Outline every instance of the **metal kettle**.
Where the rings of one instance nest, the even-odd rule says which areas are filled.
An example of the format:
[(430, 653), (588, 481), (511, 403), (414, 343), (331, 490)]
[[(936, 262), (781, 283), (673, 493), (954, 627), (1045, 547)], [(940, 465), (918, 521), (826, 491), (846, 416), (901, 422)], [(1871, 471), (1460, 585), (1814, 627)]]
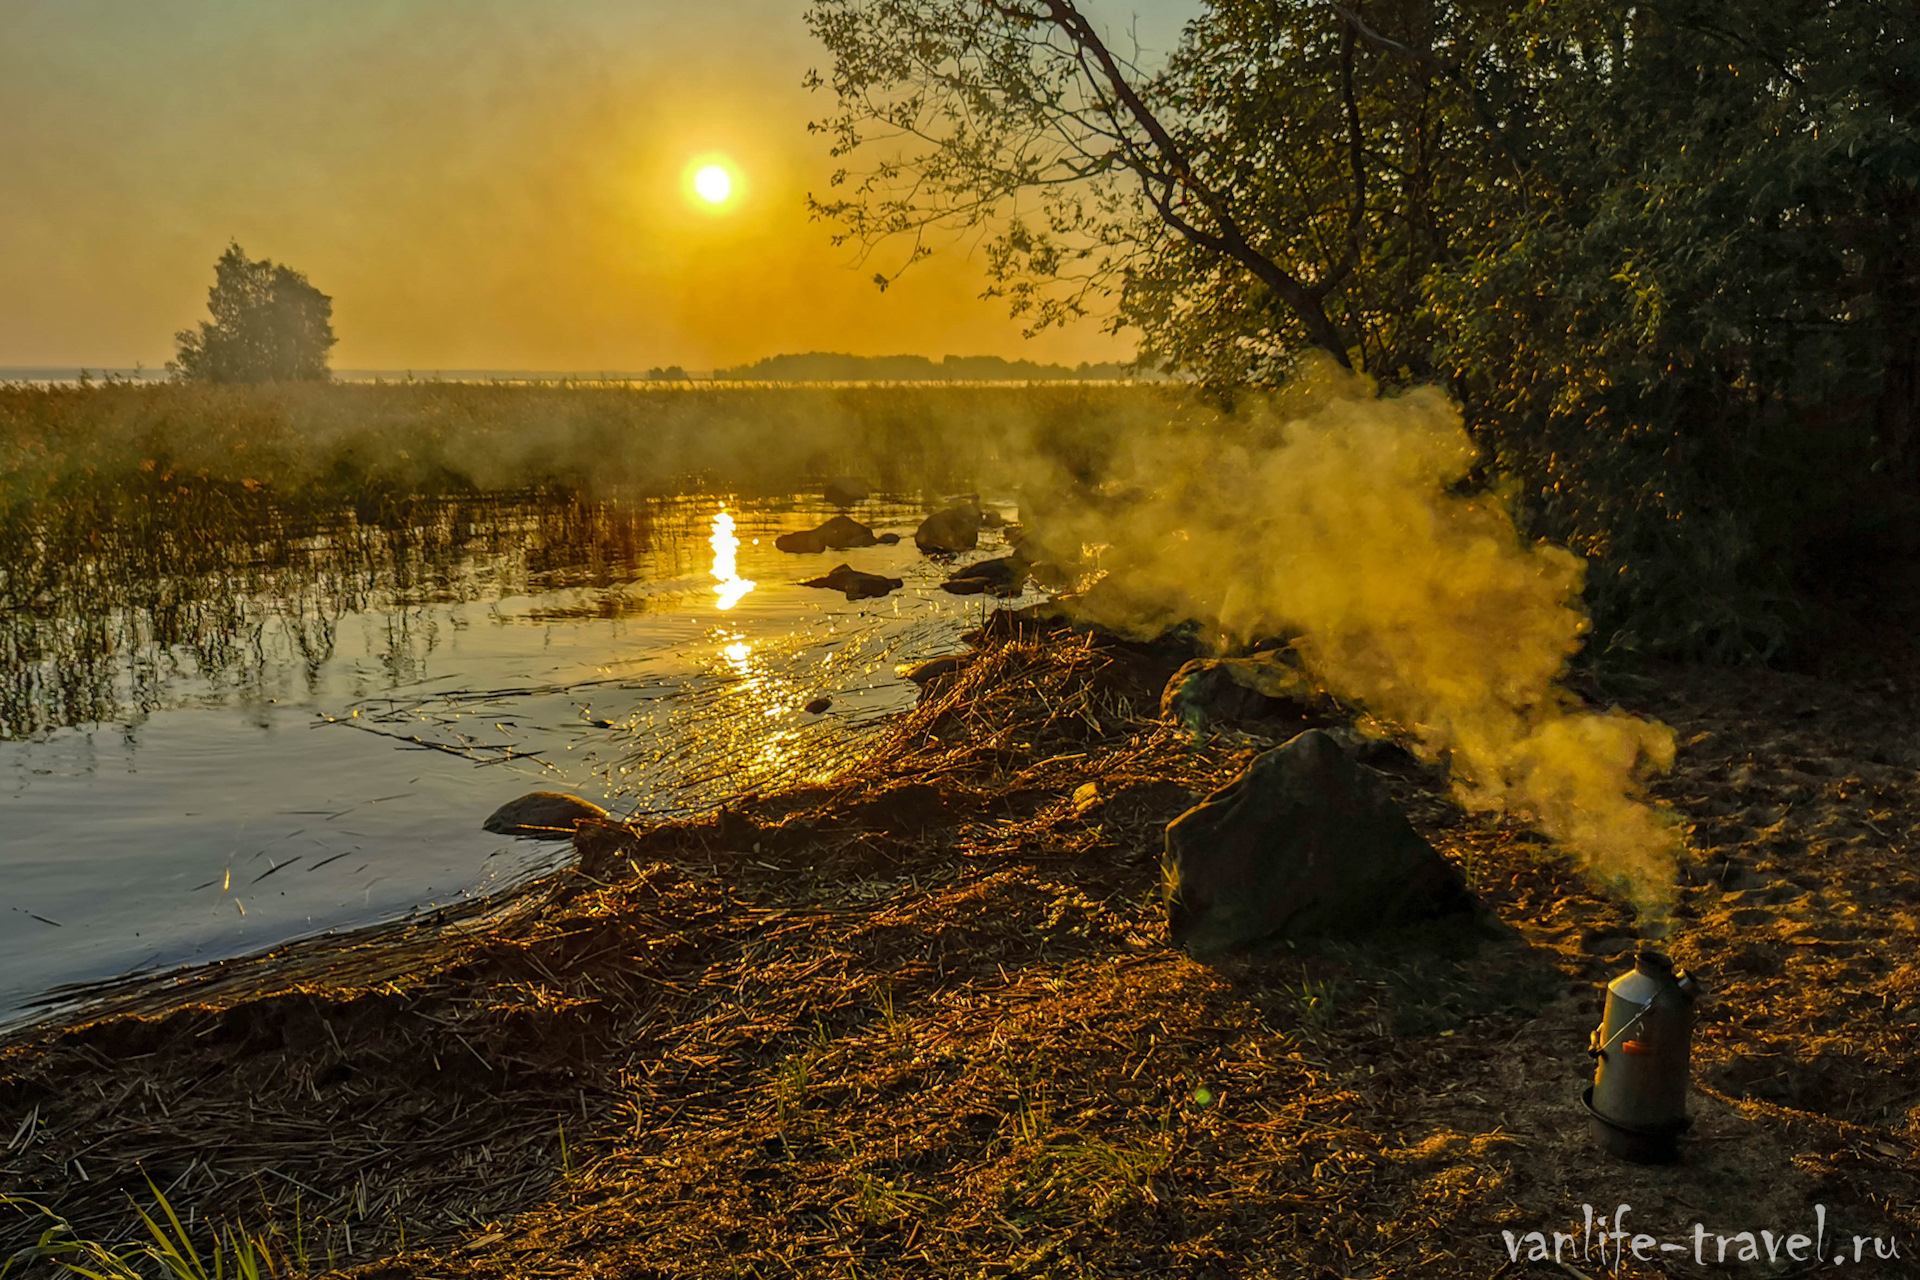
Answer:
[(1637, 1163), (1670, 1163), (1678, 1159), (1678, 1138), (1692, 1124), (1685, 1107), (1690, 1075), (1690, 1045), (1694, 1007), (1703, 990), (1700, 983), (1658, 951), (1637, 951), (1634, 968), (1609, 983), (1602, 1023), (1590, 1037), (1589, 1052), (1596, 1062), (1595, 1079), (1583, 1095), (1596, 1141), (1609, 1153)]

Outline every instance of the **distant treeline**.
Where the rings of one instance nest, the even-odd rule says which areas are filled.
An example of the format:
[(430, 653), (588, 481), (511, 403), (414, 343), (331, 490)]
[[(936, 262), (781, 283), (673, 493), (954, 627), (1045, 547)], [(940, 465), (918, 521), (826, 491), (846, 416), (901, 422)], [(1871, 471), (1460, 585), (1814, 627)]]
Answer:
[(814, 352), (771, 356), (750, 364), (714, 370), (716, 380), (815, 382), (898, 381), (1028, 381), (1113, 380), (1136, 376), (1127, 366), (1109, 362), (1094, 364), (1084, 361), (1073, 367), (991, 356), (946, 356), (939, 361), (921, 355), (861, 356), (838, 353)]

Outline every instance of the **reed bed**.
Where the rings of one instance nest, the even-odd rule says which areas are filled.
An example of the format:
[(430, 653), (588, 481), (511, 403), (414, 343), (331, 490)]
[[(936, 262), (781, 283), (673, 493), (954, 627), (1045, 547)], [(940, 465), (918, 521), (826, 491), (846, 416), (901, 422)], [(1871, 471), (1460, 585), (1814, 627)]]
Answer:
[(713, 480), (746, 492), (788, 493), (797, 481), (851, 471), (890, 492), (992, 483), (1039, 456), (1070, 468), (1100, 457), (1135, 427), (1160, 422), (1193, 400), (1192, 391), (1147, 384), (712, 386), (669, 389), (607, 385), (497, 385), (425, 382), (392, 384), (0, 386), (0, 514), (97, 487), (190, 495), (209, 486), (245, 495), (377, 505), (404, 496), (558, 486), (579, 492), (610, 484), (663, 494)]

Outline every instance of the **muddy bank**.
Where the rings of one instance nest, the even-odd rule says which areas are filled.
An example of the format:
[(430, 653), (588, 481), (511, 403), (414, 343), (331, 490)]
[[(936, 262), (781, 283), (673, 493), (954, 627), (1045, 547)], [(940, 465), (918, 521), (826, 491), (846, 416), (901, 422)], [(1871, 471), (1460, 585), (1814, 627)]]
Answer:
[[(1259, 722), (1193, 734), (1156, 716), (1170, 657), (1103, 638), (1010, 633), (938, 677), (871, 760), (834, 786), (743, 801), (704, 823), (584, 832), (581, 864), (470, 917), (301, 948), (129, 998), (77, 1027), (35, 1029), (0, 1042), (0, 1139), (10, 1135), (3, 1189), (35, 1195), (93, 1233), (125, 1237), (143, 1170), (188, 1214), (236, 1220), (360, 1276), (1074, 1275), (1111, 1273), (1486, 1276), (1510, 1261), (1500, 1233), (1576, 1229), (1582, 1206), (1629, 1203), (1645, 1232), (1800, 1230), (1820, 1202), (1838, 1228), (1920, 1246), (1915, 1070), (1920, 1063), (1920, 814), (1909, 690), (1764, 672), (1679, 671), (1608, 692), (1680, 731), (1680, 765), (1658, 790), (1692, 827), (1675, 955), (1713, 986), (1696, 1038), (1695, 1128), (1678, 1169), (1624, 1167), (1594, 1152), (1578, 1099), (1603, 983), (1636, 940), (1629, 914), (1578, 879), (1519, 822), (1464, 818), (1419, 768), (1380, 770), (1418, 827), (1513, 931), (1505, 940), (1428, 936), (1257, 953), (1203, 966), (1166, 947), (1157, 862), (1164, 823), (1301, 723)], [(4, 1222), (6, 1252), (25, 1244), (25, 1219)]]

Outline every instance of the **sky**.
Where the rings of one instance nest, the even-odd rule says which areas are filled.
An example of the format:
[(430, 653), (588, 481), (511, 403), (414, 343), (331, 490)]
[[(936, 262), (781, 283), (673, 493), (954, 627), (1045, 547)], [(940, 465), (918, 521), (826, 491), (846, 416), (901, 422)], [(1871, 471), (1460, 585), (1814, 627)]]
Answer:
[[(1088, 323), (1025, 340), (1000, 301), (984, 300), (981, 256), (964, 242), (947, 244), (882, 295), (853, 246), (832, 247), (830, 226), (808, 220), (804, 196), (827, 191), (827, 142), (805, 125), (831, 111), (831, 94), (802, 88), (805, 72), (828, 63), (803, 26), (804, 0), (7, 0), (0, 44), (0, 366), (159, 367), (173, 354), (172, 334), (204, 317), (213, 264), (228, 242), (301, 271), (334, 301), (335, 368), (629, 370), (674, 363), (701, 370), (790, 351), (998, 355), (1071, 363), (1131, 356), (1131, 342)], [(1150, 48), (1170, 46), (1190, 0), (1097, 0), (1088, 7)], [(736, 181), (721, 213), (688, 192), (693, 169), (721, 159)]]

